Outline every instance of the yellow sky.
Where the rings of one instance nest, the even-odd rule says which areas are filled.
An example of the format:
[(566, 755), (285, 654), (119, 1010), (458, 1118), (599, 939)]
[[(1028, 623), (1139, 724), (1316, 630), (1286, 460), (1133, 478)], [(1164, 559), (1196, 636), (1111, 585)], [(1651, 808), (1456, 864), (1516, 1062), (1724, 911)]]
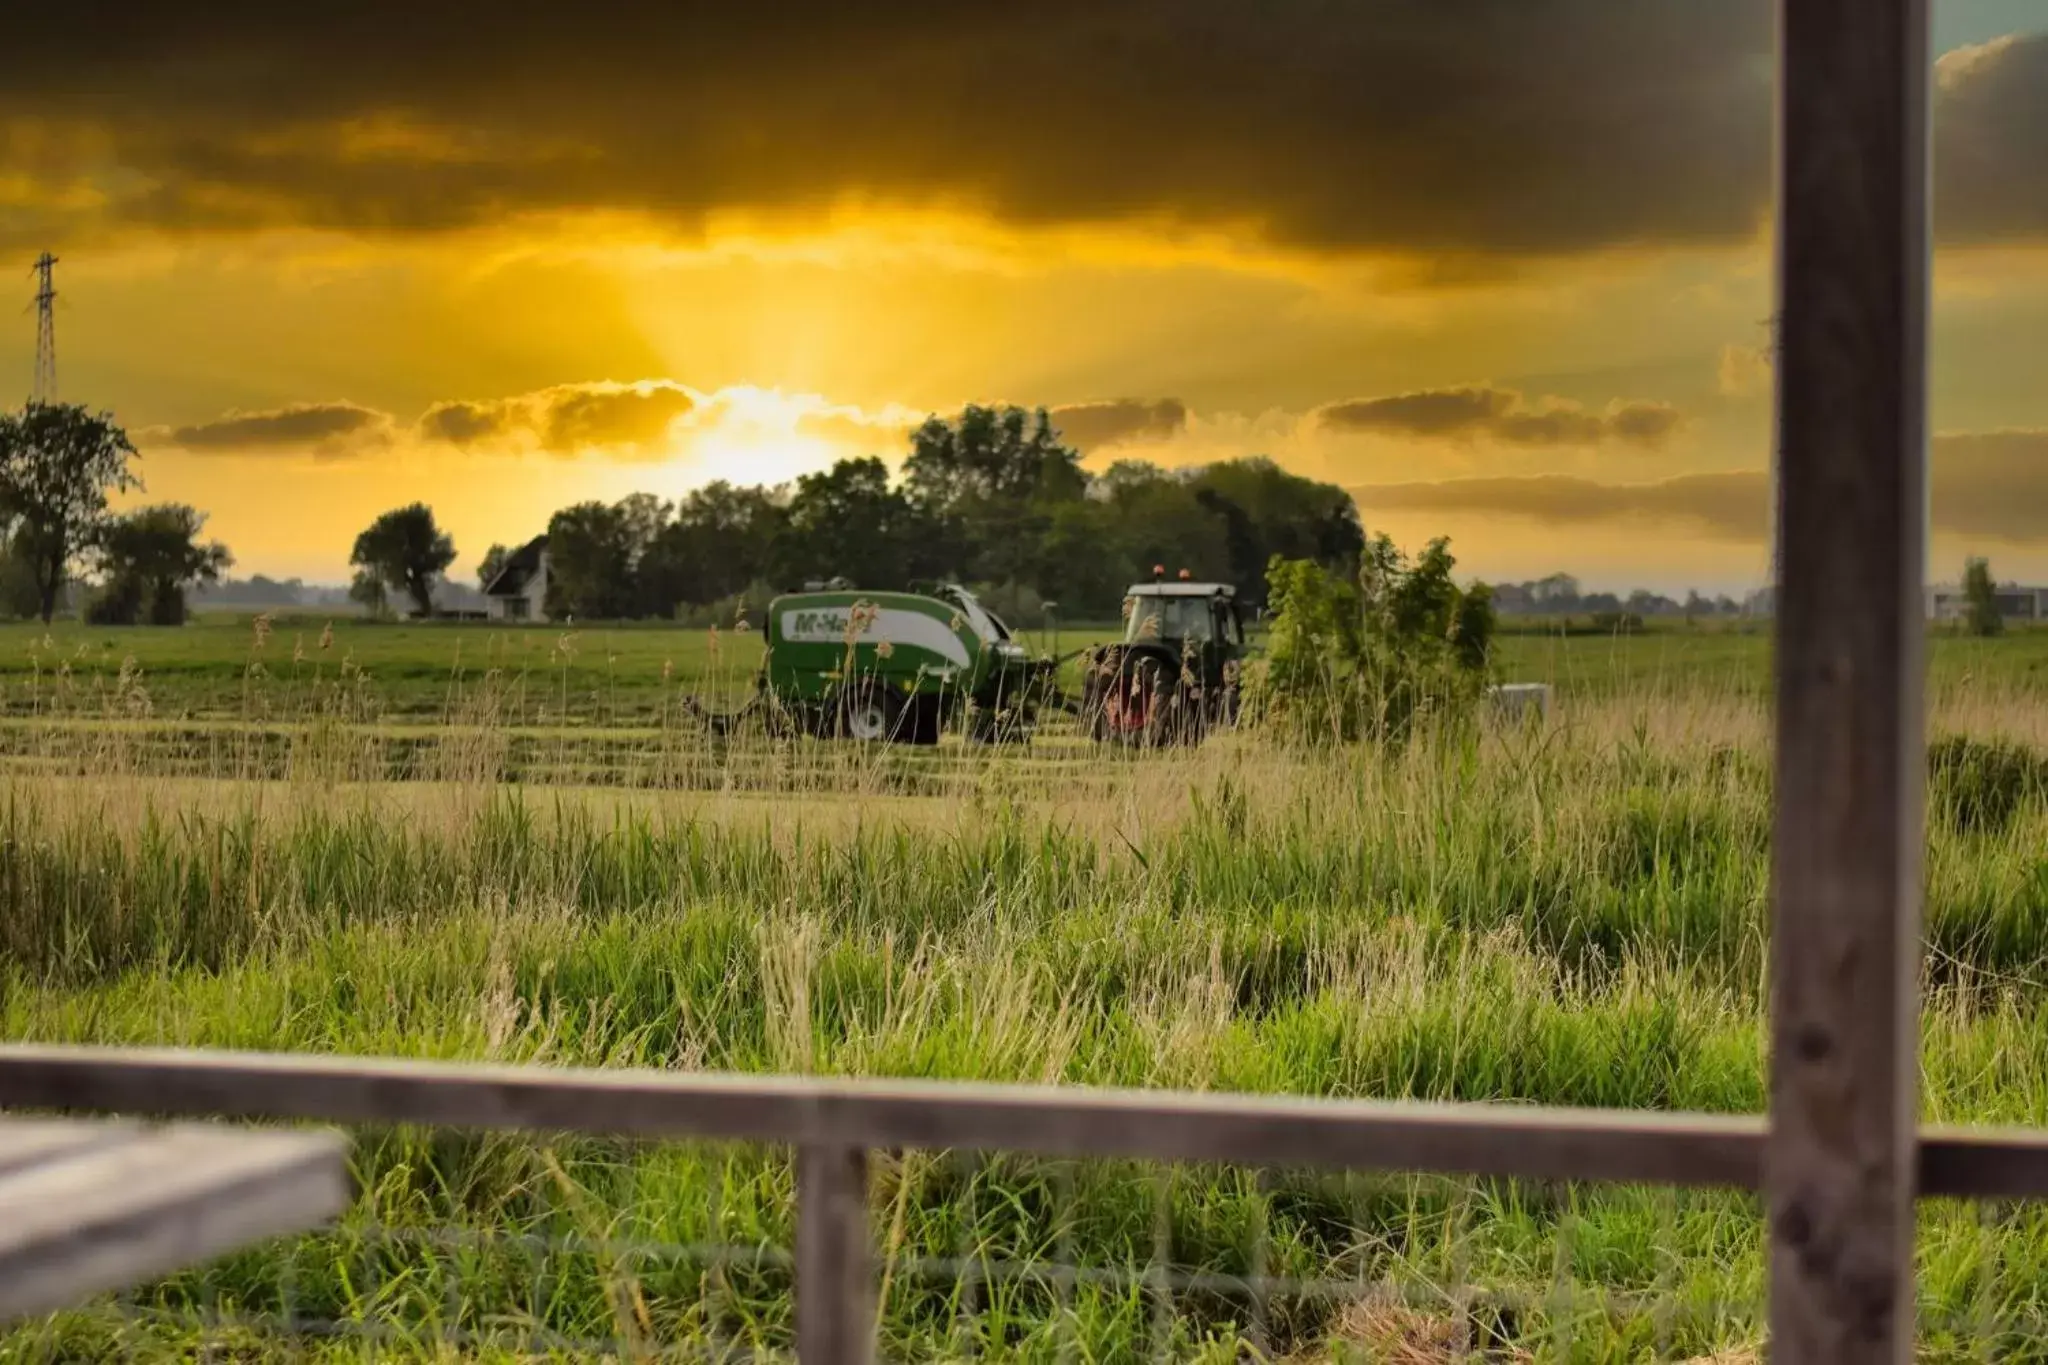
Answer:
[[(26, 261), (45, 240), (59, 251), (61, 396), (113, 408), (142, 444), (148, 498), (194, 502), (247, 571), (338, 581), (355, 531), (388, 506), (430, 501), (471, 566), (487, 546), (537, 533), (556, 506), (644, 490), (672, 496), (712, 478), (776, 483), (853, 454), (900, 455), (906, 425), (973, 400), (1066, 408), (1095, 466), (1126, 455), (1177, 464), (1256, 453), (1359, 491), (1366, 522), (1406, 540), (1451, 531), (1464, 568), (1496, 578), (1570, 571), (1609, 585), (1739, 587), (1757, 580), (1766, 560), (1746, 486), (1712, 482), (1768, 464), (1768, 262), (1759, 179), (1755, 15), (1728, 29), (1675, 1), (1653, 7), (1749, 101), (1725, 128), (1714, 101), (1640, 114), (1670, 81), (1632, 75), (1608, 110), (1573, 83), (1531, 86), (1535, 105), (1578, 132), (1534, 133), (1451, 89), (1426, 121), (1384, 106), (1357, 153), (1284, 83), (1242, 92), (1204, 76), (1207, 48), (1139, 94), (1120, 65), (1093, 86), (1069, 55), (1132, 33), (1093, 30), (1101, 11), (1055, 5), (1005, 61), (1076, 85), (1088, 117), (1050, 100), (1028, 129), (977, 111), (957, 133), (922, 109), (976, 108), (945, 84), (892, 102), (828, 65), (806, 67), (792, 101), (755, 108), (745, 87), (662, 97), (667, 141), (587, 87), (560, 128), (503, 99), (503, 84), (374, 88), (251, 77), (182, 101), (184, 74), (149, 43), (200, 43), (215, 63), (264, 51), (272, 74), (320, 49), (287, 25), (214, 38), (142, 31), (112, 57), (130, 94), (118, 105), (51, 90), (0, 95), (0, 245)], [(2026, 13), (2003, 0), (1947, 0), (1940, 146), (2004, 160), (1998, 177), (1947, 175), (1934, 350), (1938, 563), (1981, 549), (2002, 573), (2048, 574), (2048, 133), (2048, 98), (2048, 38), (2016, 37)], [(1361, 58), (1415, 66), (1477, 32), (1414, 17), (1355, 38)], [(1639, 34), (1560, 34), (1558, 51), (1679, 62)], [(865, 36), (870, 70), (927, 60), (934, 38)], [(731, 61), (789, 62), (738, 27), (699, 38)], [(28, 317), (0, 337), (0, 371), (28, 376), (33, 331)], [(192, 125), (172, 140), (143, 116), (154, 99)], [(477, 60), (526, 72), (518, 33)], [(1701, 159), (1696, 172), (1655, 183), (1672, 147)], [(1193, 125), (1178, 143), (1163, 112), (1174, 101)], [(981, 163), (951, 144), (972, 133), (988, 145)], [(604, 60), (630, 72), (635, 53), (606, 47)], [(1621, 119), (1672, 121), (1638, 137)]]

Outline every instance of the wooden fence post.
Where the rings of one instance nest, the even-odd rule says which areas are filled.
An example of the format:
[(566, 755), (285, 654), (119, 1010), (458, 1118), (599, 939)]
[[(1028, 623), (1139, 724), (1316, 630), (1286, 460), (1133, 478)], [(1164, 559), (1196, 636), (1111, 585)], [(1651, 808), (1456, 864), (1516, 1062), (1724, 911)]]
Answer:
[(1779, 1365), (1908, 1362), (1913, 1338), (1913, 1236), (1924, 727), (1922, 708), (1928, 257), (1928, 0), (1780, 0), (1777, 445), (1778, 509), (1776, 810), (1773, 861), (1771, 1123), (1764, 1161), (1769, 1218), (1771, 1359)]
[(868, 1365), (872, 1357), (876, 1308), (867, 1205), (867, 1155), (864, 1149), (806, 1143), (797, 1149), (796, 1185), (797, 1197), (796, 1272), (797, 1357), (801, 1365)]

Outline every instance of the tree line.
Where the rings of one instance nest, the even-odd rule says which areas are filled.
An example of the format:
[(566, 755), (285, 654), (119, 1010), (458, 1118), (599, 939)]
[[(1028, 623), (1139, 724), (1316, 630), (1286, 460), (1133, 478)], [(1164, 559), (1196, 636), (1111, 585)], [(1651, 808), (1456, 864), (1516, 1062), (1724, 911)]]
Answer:
[(1625, 594), (1603, 591), (1586, 592), (1577, 577), (1559, 572), (1542, 579), (1519, 582), (1499, 582), (1491, 585), (1495, 609), (1503, 614), (1568, 617), (1581, 615), (1599, 618), (1638, 618), (1682, 616), (1689, 619), (1741, 616), (1746, 612), (1743, 604), (1725, 594), (1709, 598), (1692, 589), (1683, 600), (1640, 588)]
[[(1052, 602), (1069, 618), (1115, 616), (1127, 586), (1161, 568), (1200, 580), (1232, 583), (1248, 601), (1264, 600), (1266, 566), (1275, 556), (1315, 561), (1347, 576), (1356, 574), (1365, 541), (1354, 502), (1343, 489), (1289, 473), (1261, 456), (1172, 471), (1139, 461), (1118, 461), (1100, 474), (1087, 472), (1042, 409), (970, 406), (952, 419), (934, 417), (912, 432), (900, 475), (875, 456), (845, 460), (776, 488), (713, 482), (672, 503), (646, 493), (563, 508), (547, 524), (547, 614), (585, 619), (706, 615), (809, 582), (845, 577), (864, 589), (899, 589), (920, 581), (953, 580), (978, 586), (1003, 609), (1027, 621)], [(355, 546), (365, 599), (383, 593), (421, 606), (456, 553), (422, 508), (408, 508), (380, 519)], [(495, 544), (479, 566), (479, 585), (487, 585), (512, 550)]]
[[(1266, 566), (1273, 557), (1308, 560), (1354, 575), (1365, 542), (1353, 501), (1342, 489), (1288, 473), (1261, 456), (1177, 471), (1129, 460), (1090, 474), (1041, 409), (970, 406), (952, 419), (933, 417), (914, 431), (900, 474), (876, 456), (841, 460), (830, 468), (775, 487), (711, 483), (672, 503), (648, 494), (563, 507), (549, 521), (549, 615), (587, 619), (689, 616), (814, 581), (845, 578), (880, 591), (938, 578), (973, 583), (1025, 618), (1054, 601), (1070, 616), (1114, 614), (1127, 585), (1154, 569), (1234, 584), (1249, 601), (1263, 600)], [(83, 573), (96, 578), (84, 612), (102, 623), (179, 623), (191, 589), (218, 583), (234, 560), (225, 545), (203, 538), (205, 514), (185, 504), (163, 503), (115, 514), (111, 498), (141, 489), (137, 450), (111, 414), (75, 404), (32, 403), (0, 420), (0, 611), (49, 621)], [(430, 614), (458, 550), (427, 507), (415, 504), (381, 515), (353, 544), (351, 597), (371, 609)], [(494, 545), (480, 566), (480, 586), (491, 579), (509, 551)]]

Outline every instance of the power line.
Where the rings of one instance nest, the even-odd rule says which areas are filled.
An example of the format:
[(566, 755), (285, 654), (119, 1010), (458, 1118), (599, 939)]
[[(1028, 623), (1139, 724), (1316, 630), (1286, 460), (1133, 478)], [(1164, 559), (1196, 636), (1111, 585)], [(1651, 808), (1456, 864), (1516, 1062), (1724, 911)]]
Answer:
[(45, 250), (31, 267), (39, 285), (34, 300), (37, 310), (38, 328), (33, 400), (38, 403), (51, 403), (57, 401), (56, 356), (54, 333), (54, 303), (57, 296), (53, 282), (53, 270), (58, 258)]

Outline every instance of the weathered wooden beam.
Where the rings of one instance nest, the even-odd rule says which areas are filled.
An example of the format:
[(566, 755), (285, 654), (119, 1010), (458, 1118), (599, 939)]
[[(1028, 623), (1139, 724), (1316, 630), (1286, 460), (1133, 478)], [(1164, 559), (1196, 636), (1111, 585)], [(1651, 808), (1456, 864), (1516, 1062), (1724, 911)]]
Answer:
[[(865, 1146), (1013, 1150), (1079, 1157), (1110, 1156), (1499, 1175), (1759, 1188), (1766, 1125), (1755, 1118), (1473, 1105), (1391, 1104), (1173, 1092), (802, 1079), (628, 1070), (524, 1068), (329, 1056), (0, 1044), (0, 1106), (120, 1113), (310, 1119), (344, 1123), (406, 1122), (460, 1127), (792, 1142), (813, 1140), (821, 1121), (847, 1121)], [(2048, 1198), (2048, 1130), (1939, 1128), (1921, 1134), (1919, 1192), (1925, 1196)], [(1578, 1146), (1586, 1133), (1583, 1159), (1527, 1149), (1530, 1141)], [(1394, 1157), (1424, 1142), (1448, 1144), (1405, 1168)], [(68, 1126), (9, 1119), (7, 1129)], [(0, 1139), (0, 1170), (13, 1149)]]
[(873, 1355), (877, 1308), (867, 1203), (868, 1155), (863, 1149), (813, 1143), (798, 1147), (796, 1169), (797, 1212), (796, 1275), (797, 1356), (804, 1365), (869, 1365)]
[(199, 1125), (161, 1130), (135, 1125), (71, 1123), (67, 1142), (58, 1125), (36, 1122), (17, 1145), (6, 1138), (11, 1122), (0, 1122), (0, 1143), (20, 1158), (0, 1179), (0, 1320), (43, 1313), (80, 1303), (97, 1294), (182, 1269), (272, 1235), (301, 1231), (345, 1209), (351, 1197), (340, 1136), (297, 1132), (240, 1132)]
[(1946, 1127), (1923, 1128), (1918, 1135), (1917, 1192), (1920, 1197), (1999, 1199), (2048, 1199), (2048, 1130), (1963, 1129)]
[(75, 1157), (96, 1146), (109, 1146), (133, 1141), (136, 1130), (134, 1125), (108, 1121), (85, 1125), (73, 1120), (8, 1119), (0, 1122), (0, 1177), (47, 1162), (56, 1157)]
[(143, 1114), (209, 1115), (725, 1139), (883, 1148), (1007, 1150), (1080, 1157), (1127, 1157), (1363, 1170), (1409, 1170), (1543, 1178), (1755, 1188), (1759, 1182), (1761, 1119), (1507, 1105), (1399, 1103), (1100, 1089), (469, 1065), (326, 1056), (0, 1045), (0, 1106)]
[(1765, 1167), (1769, 1214), (1772, 1359), (1785, 1365), (1907, 1362), (1912, 1346), (1918, 942), (1923, 780), (1922, 656), (1925, 498), (1929, 24), (1927, 0), (1780, 0), (1777, 397), (1777, 754), (1773, 885), (1771, 1125)]

